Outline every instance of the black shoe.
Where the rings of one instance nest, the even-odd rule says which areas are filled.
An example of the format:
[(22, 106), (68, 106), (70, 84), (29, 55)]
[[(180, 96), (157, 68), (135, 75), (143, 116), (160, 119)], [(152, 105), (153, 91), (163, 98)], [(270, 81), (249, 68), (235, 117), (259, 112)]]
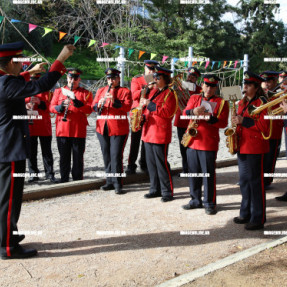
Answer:
[(198, 206), (187, 204), (185, 205), (183, 205), (182, 208), (186, 210), (197, 209), (198, 208), (202, 208), (203, 207), (202, 204), (198, 205)]
[(144, 197), (145, 198), (149, 199), (152, 198), (161, 197), (161, 194), (153, 193), (147, 193), (149, 194), (145, 194)]
[(249, 222), (249, 219), (248, 218), (234, 217), (233, 220), (234, 223), (239, 224), (244, 224)]
[(36, 255), (38, 253), (36, 249), (25, 249), (19, 245), (20, 246), (16, 247), (12, 252), (11, 250), (11, 256), (7, 256), (7, 254), (5, 255), (1, 255), (1, 259), (3, 260), (10, 259), (20, 259), (32, 257)]
[(18, 243), (19, 243), (24, 240), (25, 236), (24, 234), (20, 235), (13, 235), (14, 239), (15, 242)]
[(65, 180), (61, 179), (60, 182), (61, 183), (65, 183), (69, 182), (69, 179)]
[(102, 186), (101, 185), (100, 189), (105, 190), (114, 190), (115, 189), (113, 185), (114, 184), (106, 184)]
[(47, 179), (51, 181), (49, 182), (56, 184), (60, 182), (58, 179), (56, 179), (53, 175), (47, 178)]
[(276, 200), (281, 201), (287, 202), (287, 194), (286, 192), (283, 196), (275, 197)]
[(122, 194), (125, 192), (123, 192), (121, 187), (116, 187), (115, 189), (115, 193), (118, 194)]
[(136, 174), (136, 168), (127, 167), (125, 171), (126, 174), (129, 175)]
[(217, 211), (215, 207), (209, 207), (205, 208), (205, 213), (208, 215), (214, 215), (218, 212)]
[(31, 183), (35, 182), (39, 180), (39, 177), (31, 177), (28, 179), (28, 183)]
[(161, 200), (162, 202), (166, 202), (171, 201), (175, 198), (172, 197), (162, 197)]
[(246, 224), (245, 227), (246, 230), (259, 230), (264, 228), (264, 224), (255, 224), (250, 222)]

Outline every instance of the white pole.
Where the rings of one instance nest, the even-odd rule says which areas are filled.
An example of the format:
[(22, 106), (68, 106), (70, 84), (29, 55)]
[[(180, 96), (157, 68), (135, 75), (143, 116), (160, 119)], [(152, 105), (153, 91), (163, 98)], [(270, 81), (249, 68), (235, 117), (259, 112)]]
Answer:
[(124, 79), (125, 63), (125, 49), (122, 47), (120, 47), (120, 54), (118, 59), (118, 63), (121, 73), (121, 77), (120, 84), (123, 88), (124, 84)]
[(243, 72), (248, 71), (248, 63), (249, 61), (248, 54), (244, 54), (244, 59), (243, 68)]
[(191, 45), (189, 48), (189, 54), (188, 58), (189, 56), (188, 66), (189, 68), (192, 64), (193, 52), (193, 48)]
[(175, 65), (174, 58), (172, 58), (171, 63), (171, 68), (172, 72), (171, 77), (174, 77)]

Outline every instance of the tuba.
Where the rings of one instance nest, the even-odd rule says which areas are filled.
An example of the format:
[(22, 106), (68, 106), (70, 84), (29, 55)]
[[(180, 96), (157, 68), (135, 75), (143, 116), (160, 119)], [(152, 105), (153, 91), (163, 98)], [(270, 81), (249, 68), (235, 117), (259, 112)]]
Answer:
[[(232, 125), (233, 126), (226, 129), (225, 128), (224, 135), (227, 136), (226, 141), (226, 145), (229, 150), (230, 154), (234, 155), (235, 154), (237, 153), (238, 149), (238, 137), (236, 133), (236, 125), (232, 124)], [(233, 116), (236, 115), (236, 108), (235, 101), (237, 100), (232, 100), (232, 114)]]

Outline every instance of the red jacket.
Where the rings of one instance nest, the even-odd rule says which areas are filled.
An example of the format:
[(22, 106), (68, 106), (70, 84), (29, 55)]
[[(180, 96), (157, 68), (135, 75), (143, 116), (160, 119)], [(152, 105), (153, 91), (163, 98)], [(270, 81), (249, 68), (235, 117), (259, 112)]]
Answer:
[[(29, 125), (30, 136), (52, 136), (51, 120), (49, 106), (50, 108), (50, 103), (52, 96), (52, 92), (48, 91), (34, 96), (39, 98), (41, 102), (40, 105), (36, 104), (34, 104), (33, 110), (38, 111), (40, 117), (41, 115), (43, 119), (37, 119), (33, 120), (33, 124)], [(31, 99), (30, 97), (25, 99), (25, 103), (29, 103)]]
[[(187, 120), (183, 119), (180, 119), (180, 116), (182, 116), (182, 112), (181, 112), (180, 108), (178, 108), (175, 118), (174, 122), (174, 126), (182, 128), (184, 128), (186, 129), (189, 123), (189, 122), (188, 118)], [(200, 93), (202, 89), (200, 86), (196, 85), (196, 90), (194, 91), (189, 91), (190, 96), (195, 95)]]
[[(110, 90), (110, 94), (112, 94), (114, 98), (114, 104), (112, 105), (110, 101), (106, 101), (106, 102), (102, 111), (101, 116), (121, 117), (121, 119), (98, 119), (96, 123), (96, 131), (103, 135), (104, 131), (105, 122), (107, 122), (109, 134), (109, 136), (126, 135), (129, 133), (129, 123), (127, 117), (127, 113), (131, 110), (132, 100), (131, 93), (129, 89), (124, 87), (119, 87)], [(104, 87), (99, 89), (97, 92), (92, 104), (93, 109), (97, 111), (97, 104), (100, 99), (104, 97), (108, 89), (108, 85)]]
[[(209, 101), (217, 103), (212, 116), (209, 121), (204, 120), (197, 120), (198, 126), (197, 130), (198, 132), (196, 136), (192, 138), (188, 146), (190, 148), (198, 150), (213, 151), (218, 151), (219, 141), (220, 141), (219, 134), (219, 128), (225, 128), (228, 123), (229, 107), (228, 103), (221, 98), (217, 96), (212, 96)], [(186, 109), (183, 112), (184, 115), (187, 115), (187, 111), (195, 108), (201, 105), (202, 98), (202, 94), (198, 95), (193, 95), (188, 102)], [(218, 110), (221, 109), (221, 111)]]
[(140, 97), (141, 91), (145, 85), (147, 85), (146, 81), (145, 80), (143, 75), (139, 75), (141, 76), (136, 76), (132, 78), (131, 85), (131, 90), (133, 103), (132, 104), (132, 109), (139, 106)]
[[(78, 87), (77, 89), (73, 91), (77, 100), (81, 101), (84, 105), (78, 108), (74, 106), (73, 102), (72, 100), (69, 106), (67, 116), (67, 122), (62, 121), (65, 111), (59, 112), (57, 111), (58, 107), (67, 97), (62, 94), (61, 88), (55, 90), (51, 103), (50, 108), (50, 112), (57, 114), (56, 121), (56, 137), (65, 137), (86, 138), (86, 128), (88, 124), (87, 115), (91, 114), (92, 93), (82, 87)], [(70, 88), (64, 87), (68, 89)]]
[[(248, 109), (246, 109), (242, 115), (243, 110), (248, 104), (248, 101), (244, 102), (244, 98), (239, 102), (237, 114), (243, 116), (244, 120), (242, 124), (238, 125), (236, 130), (239, 140), (239, 146), (241, 154), (263, 154), (269, 152), (269, 141), (262, 138), (262, 132), (265, 136), (269, 136), (269, 132), (270, 120), (264, 119), (264, 117), (267, 113), (266, 109), (261, 112), (255, 119), (249, 116)], [(263, 102), (260, 98), (254, 100), (251, 104), (257, 107), (263, 104)]]
[(142, 135), (142, 141), (146, 142), (158, 144), (167, 144), (171, 142), (172, 130), (172, 119), (178, 108), (178, 103), (177, 98), (173, 91), (169, 88), (167, 88), (162, 91), (154, 98), (154, 95), (159, 92), (159, 89), (152, 89), (148, 98), (152, 101), (144, 110), (145, 121), (143, 126)]

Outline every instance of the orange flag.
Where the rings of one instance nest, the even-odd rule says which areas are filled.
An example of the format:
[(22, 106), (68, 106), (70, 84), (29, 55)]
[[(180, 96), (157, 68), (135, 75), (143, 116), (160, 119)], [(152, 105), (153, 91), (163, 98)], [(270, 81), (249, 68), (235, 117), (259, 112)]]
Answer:
[(147, 52), (144, 51), (139, 51), (139, 60), (143, 54)]
[(62, 32), (60, 32), (59, 30), (59, 40), (57, 41), (59, 41), (68, 33)]

